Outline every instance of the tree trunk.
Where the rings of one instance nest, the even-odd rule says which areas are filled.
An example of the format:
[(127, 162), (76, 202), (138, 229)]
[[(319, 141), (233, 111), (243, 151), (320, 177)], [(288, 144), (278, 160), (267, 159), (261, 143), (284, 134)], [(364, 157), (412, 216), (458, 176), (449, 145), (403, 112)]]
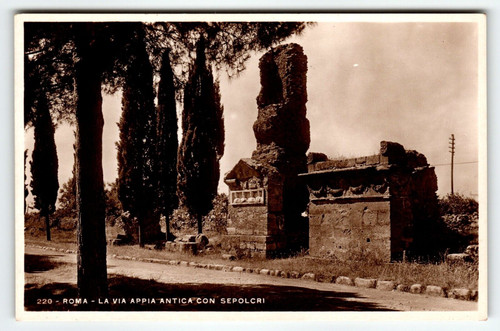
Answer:
[(171, 215), (167, 215), (165, 216), (166, 230), (166, 241), (168, 241), (170, 240), (172, 236), (170, 232), (170, 221), (169, 216)]
[(105, 214), (102, 157), (102, 134), (104, 122), (102, 112), (101, 77), (97, 68), (99, 59), (97, 50), (93, 45), (92, 27), (84, 24), (75, 43), (79, 52), (80, 59), (76, 72), (76, 81), (78, 97), (76, 115), (77, 122), (76, 139), (76, 182), (78, 221), (77, 235), (78, 239), (78, 293), (81, 298), (94, 299), (107, 296), (106, 242), (105, 231)]
[(197, 215), (197, 222), (198, 230), (198, 234), (202, 234), (203, 233), (202, 224), (202, 217), (203, 219), (202, 215)]
[(46, 237), (47, 241), (51, 241), (51, 235), (50, 222), (49, 213), (44, 213), (45, 222), (46, 226)]

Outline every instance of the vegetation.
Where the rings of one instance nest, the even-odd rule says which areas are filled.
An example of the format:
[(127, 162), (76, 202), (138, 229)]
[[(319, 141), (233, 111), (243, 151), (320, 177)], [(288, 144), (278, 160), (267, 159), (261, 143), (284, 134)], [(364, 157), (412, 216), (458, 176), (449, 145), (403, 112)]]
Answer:
[(478, 212), (478, 202), (473, 199), (457, 193), (458, 194), (449, 194), (439, 200), (439, 206), (441, 215), (463, 215), (461, 214), (472, 215)]
[(50, 224), (50, 216), (55, 210), (55, 205), (59, 188), (58, 175), (58, 161), (54, 135), (55, 131), (51, 116), (49, 112), (47, 100), (41, 92), (40, 99), (33, 104), (36, 109), (34, 113), (34, 132), (35, 142), (32, 156), (31, 167), (32, 179), (31, 183), (32, 193), (34, 197), (35, 208), (40, 211), (40, 216), (45, 218), (46, 228), (46, 240), (51, 241)]
[(158, 90), (157, 125), (157, 163), (158, 189), (157, 193), (158, 197), (158, 211), (165, 217), (166, 233), (166, 240), (172, 239), (170, 232), (170, 225), (169, 218), (173, 211), (178, 207), (177, 186), (177, 153), (178, 149), (176, 104), (175, 95), (174, 76), (170, 62), (170, 50), (165, 50), (162, 59), (162, 65), (160, 71), (160, 80)]
[(178, 195), (181, 202), (194, 217), (197, 221), (198, 227), (198, 233), (202, 234), (202, 219), (212, 208), (212, 200), (215, 198), (220, 174), (219, 169), (219, 161), (223, 154), (224, 136), (221, 126), (222, 118), (222, 110), (220, 106), (220, 97), (215, 89), (213, 77), (211, 72), (206, 63), (204, 39), (198, 43), (196, 61), (184, 93), (184, 108), (182, 120), (183, 138), (179, 149), (178, 166)]
[(441, 224), (443, 236), (442, 240), (450, 253), (459, 253), (464, 251), (468, 245), (478, 244), (478, 225), (479, 221), (478, 208), (478, 202), (472, 198), (466, 197), (460, 194), (450, 194), (439, 200), (439, 206), (441, 217)]
[[(151, 258), (163, 260), (177, 260), (237, 266), (247, 268), (277, 270), (288, 272), (296, 271), (302, 274), (311, 272), (324, 281), (331, 281), (332, 277), (345, 276), (353, 278), (359, 277), (366, 278), (373, 278), (381, 280), (391, 280), (399, 284), (411, 285), (417, 283), (424, 285), (434, 285), (449, 288), (461, 288), (478, 289), (478, 265), (474, 263), (440, 263), (436, 264), (430, 263), (405, 262), (395, 263), (379, 263), (375, 261), (329, 260), (313, 259), (303, 254), (287, 258), (269, 260), (261, 258), (246, 259), (231, 261), (222, 258), (218, 245), (216, 233), (208, 232), (213, 249), (198, 255), (192, 255), (175, 252), (162, 251), (156, 250), (151, 246), (141, 249), (136, 246), (109, 246), (108, 255), (125, 256), (139, 258)], [(61, 249), (77, 249), (73, 237), (69, 237), (62, 231), (56, 231), (59, 240), (41, 244)], [(40, 244), (40, 238), (29, 234), (26, 239), (27, 244)], [(177, 231), (172, 227), (173, 233)]]
[[(130, 62), (130, 41), (140, 23), (98, 22), (56, 22), (52, 23), (34, 22), (24, 24), (25, 58), (25, 125), (29, 125), (33, 114), (31, 104), (38, 99), (36, 86), (31, 78), (42, 75), (49, 78), (42, 80), (49, 99), (61, 107), (51, 107), (56, 118), (76, 122), (75, 165), (78, 223), (78, 293), (80, 297), (95, 298), (106, 296), (107, 290), (105, 219), (105, 200), (102, 161), (102, 135), (103, 131), (102, 90), (112, 94), (123, 85)], [(238, 73), (243, 70), (250, 51), (269, 47), (295, 33), (299, 33), (305, 28), (305, 23), (287, 22), (232, 23), (192, 22), (166, 23), (166, 21), (147, 25), (148, 54), (158, 63), (157, 56), (162, 53), (164, 48), (170, 47), (174, 52), (172, 58), (182, 69), (176, 77), (176, 86), (178, 94), (183, 86), (185, 75), (192, 62), (190, 56), (198, 39), (203, 35), (208, 42), (208, 60), (218, 69), (225, 66), (230, 71)]]
[(125, 82), (122, 97), (122, 115), (119, 123), (120, 135), (120, 140), (117, 144), (118, 156), (118, 195), (124, 210), (130, 212), (132, 218), (137, 218), (139, 227), (139, 242), (141, 246), (146, 242), (151, 242), (159, 239), (160, 231), (156, 210), (158, 183), (156, 168), (156, 147), (157, 142), (156, 131), (156, 115), (154, 103), (153, 73), (144, 39), (144, 33), (142, 26), (138, 26), (131, 41), (129, 65), (125, 78)]

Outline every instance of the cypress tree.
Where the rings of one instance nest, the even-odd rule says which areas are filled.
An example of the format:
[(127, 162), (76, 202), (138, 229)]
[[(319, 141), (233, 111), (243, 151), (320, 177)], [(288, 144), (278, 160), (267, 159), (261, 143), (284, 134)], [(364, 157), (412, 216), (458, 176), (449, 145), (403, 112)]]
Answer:
[(156, 116), (154, 102), (153, 73), (152, 68), (146, 48), (143, 29), (139, 27), (135, 32), (131, 45), (129, 65), (126, 73), (122, 99), (122, 114), (119, 125), (120, 133), (120, 141), (118, 145), (118, 163), (119, 167), (118, 180), (118, 187), (119, 197), (124, 209), (129, 211), (132, 217), (136, 217), (139, 224), (139, 245), (157, 240), (161, 233), (156, 212), (157, 190), (158, 180), (155, 171), (156, 149)]
[(178, 167), (178, 195), (181, 202), (188, 210), (190, 214), (196, 218), (198, 226), (198, 233), (202, 233), (202, 217), (212, 209), (212, 202), (216, 195), (219, 178), (219, 161), (223, 153), (224, 139), (222, 123), (222, 108), (220, 104), (220, 98), (211, 72), (206, 63), (204, 41), (202, 37), (197, 44), (196, 59), (184, 91), (184, 108), (182, 118), (183, 137), (179, 150)]
[(45, 93), (41, 92), (38, 100), (35, 104), (36, 109), (34, 113), (34, 136), (35, 142), (32, 154), (31, 169), (32, 176), (31, 187), (34, 198), (35, 208), (40, 211), (40, 217), (45, 218), (46, 228), (46, 237), (49, 242), (51, 240), (50, 225), (50, 216), (55, 210), (55, 205), (59, 188), (58, 177), (58, 161), (54, 135), (55, 130), (49, 110)]
[(166, 226), (166, 239), (171, 240), (169, 222), (169, 216), (178, 205), (178, 199), (176, 194), (177, 184), (177, 154), (178, 148), (176, 103), (175, 96), (174, 77), (171, 66), (168, 49), (163, 53), (158, 92), (157, 127), (157, 171), (159, 184), (158, 185), (158, 211), (165, 216)]

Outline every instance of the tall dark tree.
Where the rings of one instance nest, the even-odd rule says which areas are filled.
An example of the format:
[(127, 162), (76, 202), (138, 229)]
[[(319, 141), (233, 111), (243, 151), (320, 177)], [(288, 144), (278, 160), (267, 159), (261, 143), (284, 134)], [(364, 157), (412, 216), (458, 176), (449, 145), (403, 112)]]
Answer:
[(157, 198), (158, 180), (158, 175), (155, 170), (157, 134), (156, 133), (157, 121), (154, 103), (153, 72), (144, 41), (144, 32), (141, 26), (136, 30), (130, 49), (130, 63), (127, 70), (122, 98), (122, 116), (119, 123), (120, 135), (120, 140), (118, 144), (118, 185), (119, 198), (124, 209), (130, 212), (132, 217), (137, 217), (139, 225), (139, 242), (141, 246), (146, 242), (151, 242), (159, 239), (161, 234), (158, 216), (155, 211)]
[(50, 221), (50, 216), (55, 210), (55, 205), (59, 188), (58, 177), (58, 161), (56, 147), (54, 137), (55, 130), (44, 93), (39, 93), (39, 99), (33, 104), (36, 109), (34, 113), (34, 136), (35, 142), (32, 156), (31, 167), (32, 179), (31, 183), (32, 193), (34, 197), (35, 208), (40, 211), (40, 216), (45, 219), (46, 227), (46, 237), (49, 242), (51, 240)]
[(202, 37), (198, 43), (195, 62), (189, 79), (184, 91), (184, 108), (182, 121), (183, 137), (179, 151), (178, 166), (178, 195), (180, 200), (187, 208), (190, 214), (196, 218), (198, 225), (198, 233), (202, 233), (202, 219), (212, 208), (212, 202), (216, 195), (219, 178), (219, 161), (223, 153), (223, 128), (221, 128), (221, 120), (222, 111), (220, 105), (220, 97), (216, 95), (218, 91), (215, 87), (212, 73), (206, 62), (204, 41)]
[(174, 75), (172, 71), (170, 60), (170, 50), (167, 49), (163, 54), (158, 91), (157, 124), (157, 168), (159, 184), (158, 185), (158, 209), (161, 214), (165, 216), (166, 228), (166, 239), (171, 240), (169, 218), (174, 209), (178, 207), (178, 200), (176, 192), (177, 188), (177, 154), (178, 150), (176, 101), (175, 96)]
[[(52, 107), (58, 115), (69, 113), (76, 123), (76, 169), (78, 220), (78, 289), (79, 297), (94, 298), (105, 296), (107, 292), (106, 249), (104, 218), (104, 194), (102, 174), (102, 134), (103, 122), (101, 89), (112, 93), (123, 84), (124, 70), (127, 66), (129, 54), (123, 46), (129, 43), (132, 30), (140, 23), (83, 22), (77, 23), (48, 23), (30, 22), (25, 24), (25, 58), (35, 58), (33, 67), (25, 60), (25, 73), (51, 72), (47, 68), (55, 68), (57, 73), (47, 82), (50, 99), (63, 106), (58, 108)], [(298, 22), (221, 23), (205, 22), (182, 23), (149, 23), (148, 43), (150, 52), (155, 59), (154, 63), (158, 63), (157, 56), (168, 44), (174, 51), (172, 57), (176, 66), (187, 67), (191, 62), (187, 57), (193, 49), (196, 37), (203, 33), (210, 42), (208, 48), (209, 60), (218, 69), (224, 66), (231, 72), (239, 72), (243, 70), (250, 51), (269, 47), (291, 35), (302, 31), (306, 24)], [(28, 104), (35, 99), (25, 75), (25, 123), (32, 118)], [(177, 90), (184, 85), (184, 70), (175, 79)], [(72, 119), (60, 115), (61, 119)]]

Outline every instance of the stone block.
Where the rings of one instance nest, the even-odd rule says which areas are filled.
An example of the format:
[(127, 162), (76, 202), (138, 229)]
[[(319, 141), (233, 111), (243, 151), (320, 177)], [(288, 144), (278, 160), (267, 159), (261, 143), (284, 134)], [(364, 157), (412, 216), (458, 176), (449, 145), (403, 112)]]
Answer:
[(336, 278), (335, 282), (336, 284), (343, 285), (354, 286), (354, 283), (352, 279), (348, 277), (344, 276), (340, 276)]
[(266, 269), (261, 269), (259, 273), (262, 275), (268, 275), (270, 274), (270, 270)]
[(244, 272), (245, 270), (245, 268), (237, 266), (235, 268), (234, 266), (232, 271), (235, 272)]
[(290, 274), (290, 278), (294, 278), (296, 279), (300, 278), (300, 273), (296, 271), (291, 271)]
[(305, 273), (301, 278), (305, 280), (310, 280), (315, 281), (316, 279), (316, 275), (313, 273)]
[(377, 283), (377, 280), (375, 279), (355, 278), (354, 283), (356, 287), (371, 288), (375, 288)]
[(228, 254), (222, 254), (222, 258), (225, 259), (232, 261), (237, 259), (236, 258), (234, 255)]
[(421, 294), (423, 292), (424, 288), (421, 284), (414, 284), (410, 286), (410, 293), (415, 294)]
[(448, 297), (450, 298), (462, 300), (470, 300), (471, 296), (471, 290), (464, 288), (452, 288), (448, 293)]
[(285, 278), (290, 278), (290, 273), (287, 271), (281, 271), (280, 273), (280, 277)]
[(410, 287), (408, 285), (402, 284), (400, 284), (396, 286), (396, 291), (403, 292), (408, 292), (410, 291)]
[(181, 241), (186, 242), (196, 242), (196, 236), (192, 235), (186, 235), (182, 237)]
[(446, 261), (449, 263), (463, 262), (467, 262), (472, 261), (472, 260), (471, 256), (465, 253), (457, 253), (455, 254), (450, 254), (446, 255)]
[(197, 234), (195, 238), (195, 242), (197, 243), (198, 247), (199, 250), (203, 249), (208, 245), (209, 241), (208, 237), (206, 235), (202, 234)]
[(180, 261), (179, 265), (182, 266), (183, 266), (187, 267), (189, 264), (189, 262), (185, 261)]
[(432, 296), (445, 297), (446, 297), (446, 293), (443, 288), (439, 286), (429, 285), (426, 287), (425, 294)]
[(395, 289), (396, 285), (394, 281), (377, 281), (376, 289), (387, 291), (392, 291)]
[(477, 245), (468, 245), (464, 253), (470, 255), (472, 257), (477, 257), (479, 254), (479, 246)]
[(193, 254), (193, 255), (197, 254), (197, 244), (194, 242), (180, 242), (178, 243), (177, 243), (180, 252), (183, 253)]

